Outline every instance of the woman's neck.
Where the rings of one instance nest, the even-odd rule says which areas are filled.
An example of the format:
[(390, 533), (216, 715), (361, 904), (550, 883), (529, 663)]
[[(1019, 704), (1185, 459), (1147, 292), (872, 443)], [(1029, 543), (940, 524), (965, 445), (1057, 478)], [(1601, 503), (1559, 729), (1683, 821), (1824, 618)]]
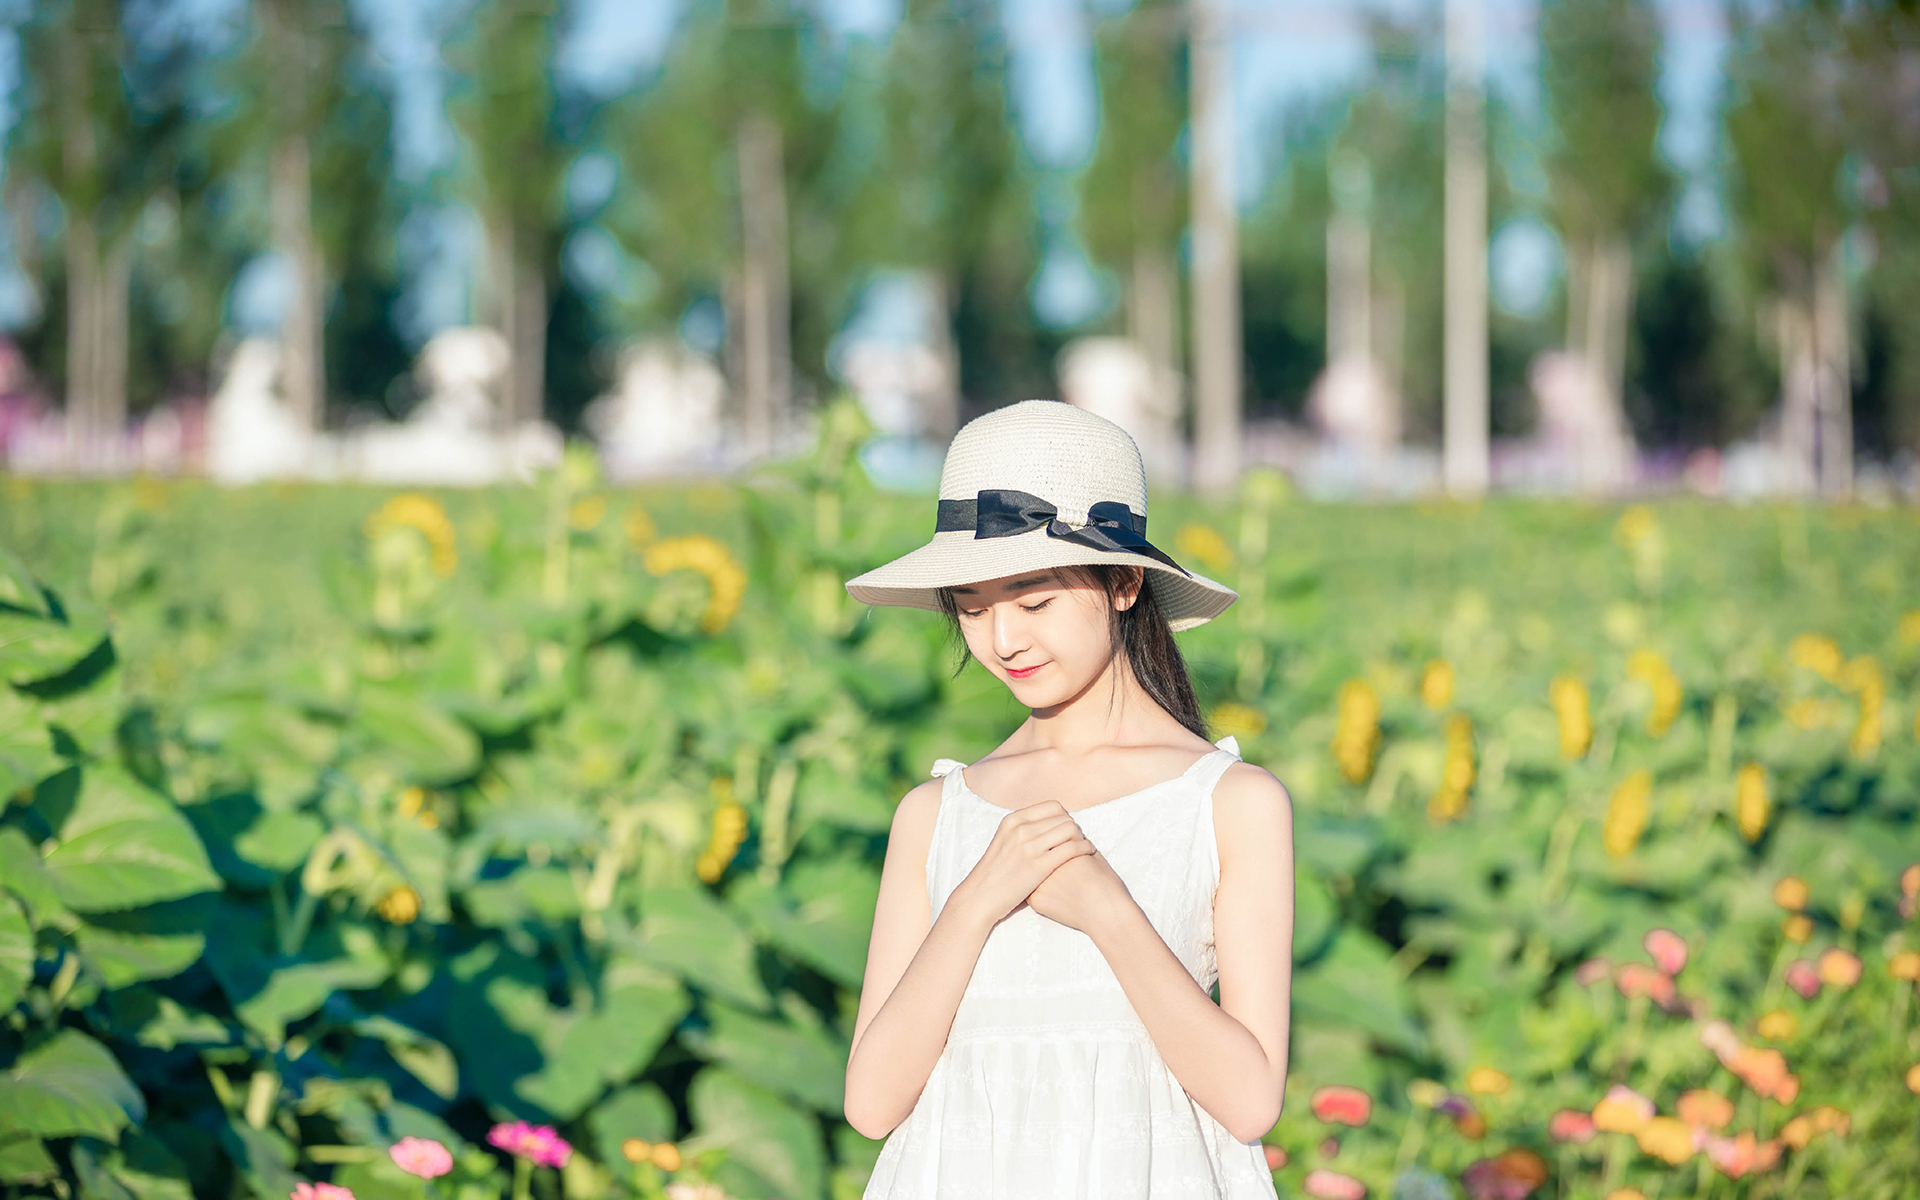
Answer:
[(1028, 719), (1011, 739), (1022, 750), (1048, 749), (1072, 755), (1107, 745), (1141, 744), (1166, 738), (1166, 724), (1179, 725), (1152, 700), (1138, 683), (1123, 656), (1117, 656), (1078, 693), (1057, 705), (1032, 709)]

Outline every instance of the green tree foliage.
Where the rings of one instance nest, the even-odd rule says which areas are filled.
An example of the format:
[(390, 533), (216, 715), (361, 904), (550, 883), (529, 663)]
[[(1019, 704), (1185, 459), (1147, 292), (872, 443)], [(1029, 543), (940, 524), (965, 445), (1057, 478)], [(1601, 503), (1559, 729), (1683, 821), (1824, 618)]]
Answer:
[(1104, 20), (1094, 31), (1100, 120), (1093, 159), (1080, 180), (1080, 222), (1094, 260), (1127, 278), (1128, 333), (1142, 343), (1158, 365), (1170, 372), (1180, 358), (1179, 284), (1175, 253), (1185, 223), (1186, 189), (1176, 149), (1187, 119), (1185, 21), (1184, 8), (1170, 0), (1138, 3), (1124, 14)]
[[(936, 350), (947, 364), (946, 394), (933, 418), (935, 429), (958, 427), (962, 391), (987, 408), (1009, 399), (1007, 372), (1033, 337), (1024, 294), (1034, 260), (1034, 235), (1007, 110), (1006, 49), (997, 15), (985, 0), (908, 0), (876, 73), (857, 71), (847, 103), (862, 110), (849, 136), (858, 140), (857, 185), (844, 219), (850, 231), (845, 250), (857, 264), (924, 272), (934, 300)], [(971, 344), (956, 348), (950, 340), (958, 335)]]
[(505, 335), (512, 355), (502, 417), (513, 422), (542, 416), (551, 282), (558, 258), (559, 183), (574, 154), (558, 134), (552, 67), (556, 10), (553, 0), (481, 0), (446, 54), (459, 76), (447, 106), (467, 148), (466, 180), (471, 201), (480, 218), (485, 242), (482, 297), (476, 317)]

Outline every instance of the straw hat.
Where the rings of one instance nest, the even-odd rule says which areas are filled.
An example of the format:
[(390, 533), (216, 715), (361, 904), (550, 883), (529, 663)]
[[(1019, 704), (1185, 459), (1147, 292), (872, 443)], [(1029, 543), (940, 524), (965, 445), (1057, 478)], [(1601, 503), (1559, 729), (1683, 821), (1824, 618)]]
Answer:
[(940, 610), (937, 588), (964, 585), (1062, 565), (1127, 564), (1151, 569), (1154, 596), (1175, 632), (1202, 624), (1226, 609), (1238, 596), (1232, 589), (1187, 570), (1145, 539), (1147, 496), (1141, 455), (1132, 438), (1115, 423), (1060, 401), (1026, 400), (990, 412), (966, 424), (951, 441), (942, 474), (935, 533), (927, 544), (846, 583), (848, 592), (863, 603)]

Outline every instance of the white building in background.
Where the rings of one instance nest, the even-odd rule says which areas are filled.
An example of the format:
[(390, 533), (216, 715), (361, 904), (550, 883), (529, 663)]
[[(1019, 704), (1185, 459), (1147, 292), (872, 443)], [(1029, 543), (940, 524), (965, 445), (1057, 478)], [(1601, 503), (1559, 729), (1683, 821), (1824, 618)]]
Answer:
[(564, 443), (559, 430), (545, 420), (525, 421), (511, 428), (500, 429), (499, 392), (511, 355), (503, 335), (490, 328), (467, 325), (435, 333), (423, 349), (415, 369), (426, 395), (401, 423), (377, 422), (330, 439), (315, 473), (384, 483), (471, 486), (506, 480), (531, 481), (538, 470), (558, 465)]
[(599, 447), (604, 470), (610, 479), (623, 480), (654, 475), (719, 469), (725, 465), (728, 447), (725, 413), (727, 388), (724, 376), (711, 360), (674, 337), (641, 341), (622, 352), (613, 389), (592, 401), (582, 418)]
[(280, 392), (280, 348), (273, 338), (249, 335), (233, 349), (207, 413), (205, 465), (208, 476), (222, 485), (245, 485), (269, 480), (305, 477), (311, 471), (318, 449), (316, 436), (291, 415)]
[(1178, 487), (1185, 480), (1186, 450), (1179, 426), (1181, 391), (1177, 381), (1156, 380), (1154, 364), (1139, 343), (1121, 337), (1086, 337), (1069, 342), (1061, 351), (1055, 367), (1063, 400), (1115, 422), (1133, 438), (1140, 451), (1149, 480)]

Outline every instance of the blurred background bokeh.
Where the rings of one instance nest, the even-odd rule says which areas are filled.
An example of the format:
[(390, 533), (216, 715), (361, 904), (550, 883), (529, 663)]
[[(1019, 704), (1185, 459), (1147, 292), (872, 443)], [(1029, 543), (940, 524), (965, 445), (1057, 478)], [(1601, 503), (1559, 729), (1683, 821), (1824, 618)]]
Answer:
[(1288, 784), (1296, 821), (1293, 1024), (1286, 1112), (1262, 1141), (1280, 1193), (1326, 1200), (1897, 1200), (1920, 1179), (1920, 25), (1912, 4), (1575, 0), (1315, 5), (1235, 0), (54, 0), (0, 6), (6, 253), (0, 271), (0, 1183), (8, 1197), (210, 1200), (854, 1200), (881, 1148), (843, 1120), (843, 1075), (893, 808), (939, 757), (977, 760), (1026, 715), (927, 612), (854, 604), (843, 581), (926, 540), (945, 441), (967, 417), (1034, 395), (1085, 405), (1132, 431), (1153, 477), (1152, 539), (1241, 598), (1181, 641), (1210, 730)]
[(1920, 422), (1916, 176), (1920, 139), (1912, 12), (1903, 4), (1491, 3), (1346, 5), (1098, 0), (747, 0), (362, 3), (74, 0), (13, 6), (5, 40), (5, 365), (0, 444), (13, 468), (464, 480), (526, 473), (569, 437), (592, 439), (618, 474), (724, 470), (801, 445), (824, 402), (854, 394), (883, 434), (867, 462), (883, 478), (924, 487), (943, 436), (972, 414), (1027, 396), (1060, 396), (1124, 418), (1167, 478), (1226, 488), (1240, 462), (1276, 463), (1314, 494), (1693, 488), (1710, 493), (1913, 493)]

